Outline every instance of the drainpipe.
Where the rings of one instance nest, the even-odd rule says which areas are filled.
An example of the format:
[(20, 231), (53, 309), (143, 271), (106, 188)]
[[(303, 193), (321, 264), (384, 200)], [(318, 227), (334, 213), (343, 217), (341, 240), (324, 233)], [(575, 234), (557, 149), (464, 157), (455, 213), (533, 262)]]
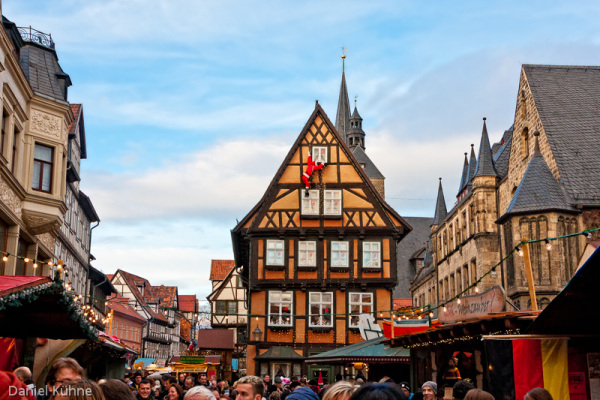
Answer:
[[(97, 221), (96, 225), (90, 228), (90, 232), (88, 240), (88, 257), (86, 269), (87, 273), (86, 280), (87, 285), (90, 283), (90, 277), (89, 268), (91, 260), (91, 248), (92, 232), (100, 223), (100, 221)], [(88, 286), (86, 287), (86, 293), (91, 296), (93, 296), (93, 293), (90, 293), (91, 288)], [(97, 288), (98, 285), (93, 286)], [(99, 284), (99, 285), (103, 283), (104, 283), (104, 281)]]

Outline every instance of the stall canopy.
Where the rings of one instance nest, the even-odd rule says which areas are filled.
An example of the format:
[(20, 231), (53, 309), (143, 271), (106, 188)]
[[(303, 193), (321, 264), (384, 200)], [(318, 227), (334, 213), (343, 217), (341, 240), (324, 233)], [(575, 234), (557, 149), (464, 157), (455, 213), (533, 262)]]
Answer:
[(304, 358), (294, 351), (291, 347), (283, 346), (273, 346), (268, 350), (264, 353), (256, 357), (255, 356), (255, 360), (262, 360), (266, 361), (271, 360), (280, 360), (285, 361), (304, 360)]
[(591, 334), (598, 335), (598, 329), (594, 322), (600, 320), (600, 308), (596, 306), (598, 299), (596, 291), (600, 280), (600, 247), (598, 247), (588, 259), (574, 275), (564, 288), (531, 325), (529, 332), (533, 334)]
[(307, 358), (305, 362), (311, 364), (325, 363), (334, 364), (342, 364), (354, 362), (381, 363), (410, 363), (410, 351), (402, 347), (390, 347), (389, 343), (385, 337), (380, 337), (325, 352)]
[(0, 336), (13, 338), (42, 337), (52, 339), (97, 339), (97, 332), (75, 303), (74, 295), (66, 291), (61, 280), (53, 281), (46, 277), (12, 276), (1, 276), (0, 285)]

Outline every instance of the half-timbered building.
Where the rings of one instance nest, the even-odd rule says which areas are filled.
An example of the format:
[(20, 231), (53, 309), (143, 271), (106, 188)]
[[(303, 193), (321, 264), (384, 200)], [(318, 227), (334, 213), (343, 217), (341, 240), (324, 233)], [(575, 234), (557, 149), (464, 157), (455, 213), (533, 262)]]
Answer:
[[(232, 231), (235, 263), (248, 290), (250, 340), (247, 349), (247, 374), (300, 375), (316, 376), (311, 368), (302, 363), (306, 357), (362, 340), (359, 331), (359, 314), (370, 314), (377, 320), (388, 318), (392, 305), (392, 292), (397, 282), (396, 244), (412, 229), (385, 201), (348, 145), (317, 102), (314, 111), (287, 155), (261, 200)], [(310, 161), (324, 164), (323, 168), (314, 171), (307, 191), (302, 178)], [(321, 375), (332, 380), (335, 374), (344, 372), (333, 367), (320, 365)]]

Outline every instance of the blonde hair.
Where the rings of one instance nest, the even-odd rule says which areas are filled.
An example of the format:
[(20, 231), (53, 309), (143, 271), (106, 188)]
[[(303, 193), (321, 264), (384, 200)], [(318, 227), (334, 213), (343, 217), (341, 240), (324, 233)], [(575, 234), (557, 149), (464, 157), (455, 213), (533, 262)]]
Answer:
[(262, 396), (265, 390), (263, 381), (260, 377), (256, 376), (248, 375), (250, 376), (245, 376), (241, 378), (237, 381), (237, 385), (242, 384), (249, 384), (253, 387), (254, 395), (255, 396), (259, 394)]
[(343, 400), (347, 398), (351, 397), (355, 390), (355, 387), (351, 383), (344, 381), (339, 381), (329, 387), (325, 392), (323, 400)]

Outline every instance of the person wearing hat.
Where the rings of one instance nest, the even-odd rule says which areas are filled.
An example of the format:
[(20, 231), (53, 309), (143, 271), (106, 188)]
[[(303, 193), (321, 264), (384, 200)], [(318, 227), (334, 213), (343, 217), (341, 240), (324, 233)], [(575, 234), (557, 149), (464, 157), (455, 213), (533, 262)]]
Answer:
[(424, 400), (434, 400), (436, 397), (438, 388), (436, 383), (432, 381), (426, 381), (422, 386), (422, 391)]
[(411, 397), (415, 394), (411, 393), (411, 389), (409, 383), (407, 382), (401, 382), (399, 385), (401, 390), (406, 396), (409, 400), (413, 398)]
[(286, 400), (319, 400), (319, 397), (317, 395), (311, 388), (307, 387), (300, 387), (296, 389), (291, 393), (291, 394), (286, 397)]

